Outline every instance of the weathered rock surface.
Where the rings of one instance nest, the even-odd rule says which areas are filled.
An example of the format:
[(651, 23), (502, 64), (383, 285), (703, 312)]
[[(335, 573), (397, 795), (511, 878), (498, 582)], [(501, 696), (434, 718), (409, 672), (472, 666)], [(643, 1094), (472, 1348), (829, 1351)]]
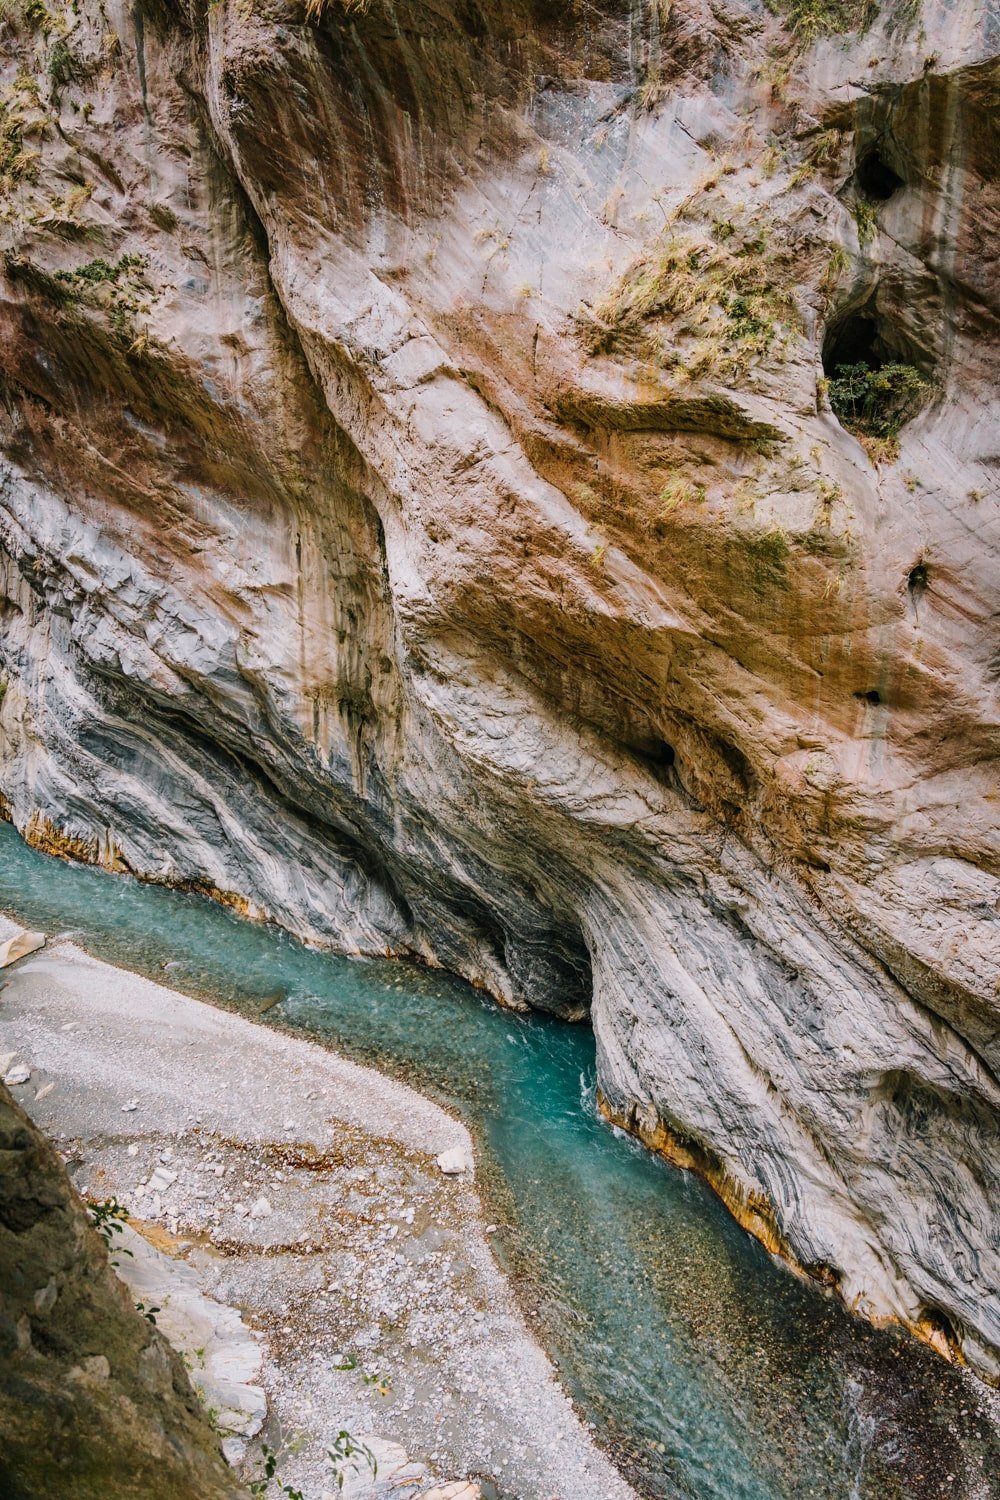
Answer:
[(127, 1500), (156, 1494), (159, 1500), (235, 1500), (247, 1494), (222, 1461), (217, 1439), (194, 1394), (180, 1360), (165, 1339), (135, 1310), (128, 1292), (109, 1266), (108, 1255), (54, 1150), (0, 1084), (0, 1491), (11, 1500), (46, 1500), (71, 1493), (75, 1500)]
[(259, 1381), (263, 1356), (258, 1337), (245, 1325), (239, 1311), (205, 1295), (192, 1268), (165, 1254), (126, 1223), (115, 1243), (127, 1253), (118, 1262), (118, 1274), (130, 1289), (134, 1300), (146, 1309), (156, 1308), (156, 1326), (187, 1365), (190, 1379), (206, 1410), (212, 1413), (213, 1428), (224, 1437), (257, 1435), (263, 1426), (268, 1403)]
[[(747, 0), (433, 5), (426, 1), (111, 6), (8, 8), (4, 15), (2, 373), (0, 786), (12, 819), (34, 842), (156, 879), (203, 887), (312, 939), (363, 952), (415, 953), (468, 975), (507, 1002), (593, 1017), (608, 1113), (709, 1176), (746, 1223), (872, 1316), (901, 1318), (995, 1379), (1000, 1372), (998, 977), (996, 240), (1000, 34), (993, 6), (965, 0), (883, 7), (867, 30), (851, 0), (763, 9)], [(928, 381), (924, 405), (878, 468), (828, 408), (822, 366), (877, 346)], [(807, 11), (838, 34), (810, 39)]]

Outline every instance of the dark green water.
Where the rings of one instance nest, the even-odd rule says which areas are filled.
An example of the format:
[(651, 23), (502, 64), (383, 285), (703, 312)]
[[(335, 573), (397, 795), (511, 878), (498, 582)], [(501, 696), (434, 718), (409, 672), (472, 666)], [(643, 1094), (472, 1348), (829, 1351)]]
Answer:
[(923, 1500), (939, 1496), (995, 1500), (1000, 1448), (976, 1386), (907, 1338), (869, 1329), (775, 1263), (739, 1229), (703, 1183), (666, 1166), (599, 1121), (594, 1109), (594, 1045), (591, 1033), (544, 1018), (511, 1016), (459, 981), (401, 964), (354, 962), (311, 951), (279, 931), (243, 923), (210, 902), (49, 858), (29, 850), (8, 825), (0, 825), (0, 908), (49, 933), (71, 931), (89, 952), (253, 1015), (279, 992), (264, 1021), (300, 1031), (408, 1079), (462, 1114), (477, 1137), (493, 1212), (506, 1223), (498, 1246), (571, 1394), (644, 1496), (708, 1500)]

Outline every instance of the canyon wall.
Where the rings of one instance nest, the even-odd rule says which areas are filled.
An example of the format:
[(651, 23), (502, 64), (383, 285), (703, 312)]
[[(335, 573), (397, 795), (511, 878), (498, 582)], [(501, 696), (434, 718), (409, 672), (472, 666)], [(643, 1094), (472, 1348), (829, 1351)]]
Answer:
[[(1, 26), (0, 788), (6, 813), (35, 844), (215, 895), (323, 945), (446, 964), (509, 1003), (594, 1021), (605, 1111), (671, 1157), (705, 1173), (746, 1225), (869, 1317), (899, 1319), (996, 1382), (1000, 1370), (1000, 1266), (998, 579), (997, 274), (1000, 15), (977, 0), (871, 5), (845, 0), (507, 0), (222, 0), (10, 1)], [(897, 439), (861, 442), (833, 415), (826, 376), (856, 359), (911, 367), (920, 392)]]

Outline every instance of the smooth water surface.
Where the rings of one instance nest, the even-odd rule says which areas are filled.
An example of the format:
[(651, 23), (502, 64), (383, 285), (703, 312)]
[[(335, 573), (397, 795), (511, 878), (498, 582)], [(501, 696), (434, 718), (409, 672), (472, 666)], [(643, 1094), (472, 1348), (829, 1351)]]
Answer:
[(1000, 1446), (976, 1383), (902, 1335), (874, 1332), (776, 1263), (738, 1227), (701, 1181), (671, 1169), (601, 1122), (594, 1107), (594, 1042), (589, 1029), (503, 1011), (461, 982), (408, 965), (352, 961), (312, 951), (279, 931), (242, 922), (211, 902), (52, 859), (28, 849), (8, 825), (0, 825), (0, 908), (49, 933), (70, 931), (92, 953), (255, 1016), (317, 1037), (351, 1056), (405, 1077), (464, 1116), (480, 1143), (482, 1179), (505, 1226), (497, 1245), (568, 1389), (643, 1495), (692, 1500), (924, 1500), (941, 1495), (989, 1500), (999, 1494)]

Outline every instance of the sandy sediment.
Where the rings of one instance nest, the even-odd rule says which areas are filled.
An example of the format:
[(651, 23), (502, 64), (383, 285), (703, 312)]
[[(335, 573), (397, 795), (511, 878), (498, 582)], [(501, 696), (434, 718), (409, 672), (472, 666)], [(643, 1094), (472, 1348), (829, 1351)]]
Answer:
[[(96, 960), (66, 941), (21, 960), (0, 979), (0, 1050), (31, 1071), (15, 1095), (65, 1153), (78, 1187), (94, 1199), (118, 1195), (145, 1236), (195, 1271), (202, 1291), (238, 1310), (260, 1339), (268, 1416), (262, 1432), (245, 1445), (244, 1473), (257, 1472), (261, 1439), (282, 1450), (281, 1477), (313, 1497), (335, 1489), (323, 1452), (342, 1429), (365, 1439), (381, 1457), (378, 1491), (396, 1474), (398, 1494), (409, 1495), (432, 1479), (473, 1476), (504, 1500), (632, 1500), (632, 1492), (591, 1439), (521, 1317), (508, 1283), (494, 1261), (471, 1169), (472, 1143), (463, 1125), (410, 1088), (304, 1040), (294, 1039)], [(465, 1152), (471, 1171), (445, 1178), (435, 1159), (445, 1152)], [(373, 1493), (369, 1474), (351, 1474), (345, 1493)], [(17, 930), (0, 918), (0, 941)]]

